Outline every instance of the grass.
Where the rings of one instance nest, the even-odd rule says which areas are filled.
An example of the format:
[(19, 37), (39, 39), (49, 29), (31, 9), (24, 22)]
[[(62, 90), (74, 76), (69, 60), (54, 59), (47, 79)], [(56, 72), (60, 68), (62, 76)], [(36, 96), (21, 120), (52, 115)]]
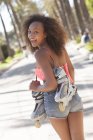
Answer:
[(93, 52), (93, 41), (92, 41), (86, 45), (85, 48), (91, 52)]
[(4, 62), (5, 63), (11, 63), (13, 59), (12, 57), (9, 57), (5, 59)]
[(0, 70), (6, 69), (8, 66), (8, 64), (3, 62), (4, 63), (0, 63)]
[(16, 53), (13, 57), (9, 57), (4, 60), (4, 61), (0, 63), (0, 70), (7, 69), (10, 64), (12, 64), (13, 60), (17, 58), (21, 58), (22, 56), (22, 52), (18, 53)]
[(18, 58), (22, 57), (23, 53), (21, 51), (20, 53), (16, 53), (14, 56), (14, 58)]

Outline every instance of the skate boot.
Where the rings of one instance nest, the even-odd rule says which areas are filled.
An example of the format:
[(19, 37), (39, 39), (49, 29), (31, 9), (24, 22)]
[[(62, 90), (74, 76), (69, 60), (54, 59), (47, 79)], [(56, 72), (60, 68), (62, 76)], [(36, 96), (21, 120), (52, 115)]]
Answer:
[(44, 105), (44, 96), (42, 92), (33, 92), (32, 90), (32, 97), (35, 98), (35, 104), (36, 102), (34, 110), (31, 115), (32, 122), (33, 120), (35, 123), (35, 125), (38, 129), (41, 125), (41, 123), (46, 117), (46, 115)]
[(77, 90), (76, 86), (70, 83), (70, 81), (65, 72), (63, 68), (57, 68), (55, 72), (56, 80), (57, 78), (58, 85), (55, 97), (55, 99), (54, 97), (55, 101), (59, 103), (59, 107), (60, 111), (64, 111), (66, 107), (69, 103), (69, 100), (70, 102), (74, 94), (75, 95), (77, 91)]

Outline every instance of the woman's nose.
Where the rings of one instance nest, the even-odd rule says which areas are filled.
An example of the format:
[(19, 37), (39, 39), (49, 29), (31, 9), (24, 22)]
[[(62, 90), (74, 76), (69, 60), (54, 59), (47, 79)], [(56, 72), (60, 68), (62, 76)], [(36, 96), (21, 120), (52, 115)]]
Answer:
[(33, 33), (31, 33), (29, 34), (28, 35), (29, 38), (34, 38), (35, 36), (35, 34)]

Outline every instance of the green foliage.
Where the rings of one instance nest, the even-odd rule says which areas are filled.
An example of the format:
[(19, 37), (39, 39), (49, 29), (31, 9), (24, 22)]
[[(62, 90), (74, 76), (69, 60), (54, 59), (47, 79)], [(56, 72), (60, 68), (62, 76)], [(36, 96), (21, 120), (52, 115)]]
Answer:
[[(1, 47), (5, 60), (8, 56), (8, 49), (7, 44), (3, 44), (1, 45), (0, 46)], [(14, 49), (10, 48), (10, 53), (12, 58), (13, 57), (15, 53)]]
[(6, 44), (3, 44), (0, 46), (1, 48), (5, 58), (7, 58), (8, 57), (8, 53), (7, 46)]
[(7, 57), (4, 62), (6, 63), (10, 63), (11, 62), (13, 58), (11, 57)]
[(93, 41), (92, 41), (86, 45), (85, 48), (88, 49), (88, 50), (93, 52)]
[(21, 53), (23, 52), (19, 52), (18, 54), (18, 52), (13, 56), (15, 57), (7, 57), (4, 61), (0, 63), (0, 70), (6, 69), (10, 66), (8, 65), (11, 65), (14, 59), (16, 59), (21, 58), (23, 54)]
[(42, 4), (43, 2), (42, 11), (46, 11), (47, 14), (51, 16), (54, 16), (53, 8), (55, 8), (56, 7), (55, 2), (54, 0), (41, 0)]
[[(20, 1), (20, 3), (17, 3), (17, 4), (14, 8), (18, 16), (21, 21), (21, 22), (25, 20), (26, 17), (32, 14), (39, 13), (39, 9), (36, 3), (32, 1), (24, 0), (25, 1), (21, 0)], [(23, 15), (23, 13), (24, 13), (24, 14)]]
[(81, 36), (77, 36), (76, 39), (76, 43), (80, 43), (81, 41)]
[(0, 70), (6, 69), (8, 64), (4, 63), (5, 62), (0, 62)]
[(7, 57), (5, 60), (0, 63), (0, 70), (2, 70), (6, 69), (9, 65), (11, 62), (12, 64), (13, 58), (11, 57)]
[(15, 48), (15, 54), (18, 54), (22, 52), (20, 49), (21, 48)]
[(90, 14), (93, 18), (93, 0), (87, 0), (85, 1), (89, 11)]
[(16, 52), (14, 56), (14, 58), (18, 58), (22, 57), (23, 53), (20, 51), (18, 52)]

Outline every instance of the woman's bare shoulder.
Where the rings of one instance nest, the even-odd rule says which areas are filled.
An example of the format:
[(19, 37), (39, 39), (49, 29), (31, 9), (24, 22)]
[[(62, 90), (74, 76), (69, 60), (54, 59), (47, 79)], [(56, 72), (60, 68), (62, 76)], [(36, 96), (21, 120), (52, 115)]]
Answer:
[(48, 60), (49, 55), (48, 57), (48, 53), (46, 49), (44, 48), (40, 49), (39, 49), (35, 52), (35, 56), (36, 60), (40, 60), (41, 59), (45, 60), (47, 58)]

